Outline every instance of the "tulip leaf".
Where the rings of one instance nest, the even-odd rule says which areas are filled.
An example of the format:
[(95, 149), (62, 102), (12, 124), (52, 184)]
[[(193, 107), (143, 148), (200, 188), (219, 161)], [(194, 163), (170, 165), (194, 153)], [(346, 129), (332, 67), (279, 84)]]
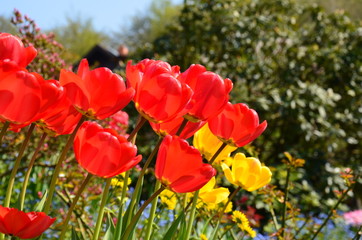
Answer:
[(172, 238), (172, 237), (176, 231), (180, 222), (183, 220), (184, 220), (185, 216), (184, 211), (181, 211), (181, 213), (177, 218), (172, 224), (168, 230), (163, 238), (163, 240), (173, 239)]
[(42, 198), (40, 202), (35, 205), (35, 207), (34, 211), (38, 212), (42, 212), (44, 207), (44, 204), (47, 198), (48, 193), (46, 189), (46, 191), (44, 193)]
[(109, 226), (105, 234), (103, 239), (106, 240), (110, 240), (114, 239), (115, 227), (111, 214), (108, 211), (107, 218), (108, 226)]
[(82, 240), (80, 238), (74, 229), (74, 227), (72, 227), (72, 231), (71, 240)]
[(179, 240), (182, 240), (187, 239), (187, 226), (185, 218), (182, 218), (180, 229), (178, 237)]

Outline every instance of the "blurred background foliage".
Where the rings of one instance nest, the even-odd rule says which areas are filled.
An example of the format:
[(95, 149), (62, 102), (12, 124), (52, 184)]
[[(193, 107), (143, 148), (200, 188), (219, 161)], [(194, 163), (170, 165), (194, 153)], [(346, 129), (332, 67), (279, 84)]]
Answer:
[[(275, 166), (273, 184), (282, 187), (285, 183), (286, 167), (280, 164), (285, 150), (307, 161), (305, 166), (292, 174), (293, 185), (291, 191), (291, 201), (304, 211), (317, 212), (334, 205), (337, 191), (343, 189), (343, 180), (338, 176), (345, 166), (360, 170), (362, 143), (362, 28), (361, 24), (362, 0), (305, 0), (246, 0), (242, 1), (228, 0), (186, 0), (180, 5), (174, 5), (168, 0), (154, 0), (145, 15), (139, 14), (111, 37), (95, 30), (91, 19), (68, 18), (67, 24), (51, 30), (55, 35), (55, 39), (65, 47), (59, 52), (69, 65), (76, 62), (97, 43), (115, 50), (119, 44), (126, 44), (130, 50), (130, 58), (136, 62), (144, 58), (154, 58), (164, 60), (174, 65), (179, 65), (182, 71), (194, 63), (200, 63), (225, 78), (230, 78), (234, 84), (231, 101), (246, 103), (258, 112), (261, 120), (268, 120), (268, 127), (261, 137), (244, 149), (250, 155), (256, 155), (268, 166)], [(16, 28), (5, 17), (0, 17), (0, 31), (16, 33)], [(351, 207), (358, 205), (358, 199), (362, 199), (362, 187), (358, 184), (354, 192), (355, 199), (349, 203)], [(257, 202), (257, 209), (267, 208), (255, 193), (249, 197)], [(342, 210), (347, 210), (346, 206), (342, 206)]]

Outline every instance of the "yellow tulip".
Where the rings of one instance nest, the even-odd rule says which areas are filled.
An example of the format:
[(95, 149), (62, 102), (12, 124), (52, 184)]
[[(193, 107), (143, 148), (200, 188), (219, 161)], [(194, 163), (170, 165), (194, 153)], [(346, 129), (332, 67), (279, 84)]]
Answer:
[[(222, 144), (222, 141), (218, 139), (219, 138), (214, 135), (213, 135), (208, 126), (208, 124), (205, 124), (201, 129), (196, 132), (193, 139), (193, 143), (194, 147), (198, 149), (205, 159), (210, 160)], [(238, 148), (227, 145), (218, 156), (215, 160), (214, 162), (219, 164), (224, 160), (225, 160), (229, 157), (231, 152), (235, 151)]]
[(269, 168), (265, 166), (262, 166), (259, 160), (255, 158), (251, 157), (247, 157), (241, 153), (237, 153), (234, 157), (232, 163), (232, 170), (224, 163), (221, 165), (223, 170), (226, 177), (229, 182), (242, 188), (248, 191), (253, 191), (262, 187), (269, 183), (271, 179), (272, 174)]
[(201, 201), (207, 204), (217, 204), (223, 201), (228, 198), (229, 194), (230, 193), (228, 189), (223, 187), (218, 188), (214, 188), (216, 183), (215, 177), (213, 177), (205, 186), (200, 189), (199, 194), (199, 199), (203, 200)]
[[(228, 197), (230, 193), (228, 189), (223, 187), (218, 188), (214, 188), (216, 183), (216, 180), (214, 176), (206, 185), (199, 190), (197, 208), (204, 208), (207, 210), (213, 210), (217, 209), (222, 205), (224, 206), (228, 200)], [(193, 193), (187, 193), (186, 197), (187, 197), (188, 200), (193, 197)]]

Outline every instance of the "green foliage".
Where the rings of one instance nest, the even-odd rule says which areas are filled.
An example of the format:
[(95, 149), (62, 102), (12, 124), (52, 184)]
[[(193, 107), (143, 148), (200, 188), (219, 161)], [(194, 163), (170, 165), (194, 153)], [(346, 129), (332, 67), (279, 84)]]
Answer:
[(17, 33), (17, 29), (11, 24), (10, 19), (7, 18), (3, 16), (0, 16), (0, 32), (5, 32), (13, 34), (16, 34)]
[(277, 0), (272, 2), (265, 0), (236, 1), (206, 0), (189, 0), (183, 9), (177, 24), (170, 25), (168, 33), (155, 40), (153, 51), (165, 59), (185, 69), (192, 63), (200, 63), (224, 77), (230, 77), (234, 82), (232, 102), (246, 102), (259, 113), (261, 120), (267, 119), (268, 127), (262, 138), (254, 143), (261, 153), (260, 158), (271, 163), (277, 154), (287, 150), (301, 153), (308, 161), (315, 161), (322, 165), (327, 161), (357, 164), (361, 157), (361, 132), (362, 115), (361, 106), (362, 102), (361, 53), (362, 28), (341, 12), (329, 14), (319, 7), (314, 6), (310, 7), (299, 4), (291, 0)]
[(63, 55), (64, 59), (73, 63), (81, 59), (94, 45), (106, 42), (110, 39), (102, 33), (95, 30), (91, 19), (82, 19), (81, 17), (73, 18), (67, 18), (67, 22), (65, 25), (57, 27), (52, 30), (56, 36), (56, 40), (64, 46), (67, 51), (67, 53)]
[(361, 0), (349, 0), (347, 1), (341, 0), (299, 0), (299, 2), (304, 3), (314, 4), (317, 3), (325, 8), (327, 12), (344, 11), (354, 19), (361, 20), (362, 2)]
[(146, 13), (137, 15), (132, 18), (130, 25), (121, 30), (123, 32), (116, 33), (113, 39), (113, 45), (117, 46), (122, 43), (127, 45), (133, 52), (134, 56), (142, 58), (145, 58), (151, 50), (152, 46), (152, 42), (161, 35), (166, 34), (167, 30), (167, 25), (175, 21), (180, 13), (180, 7), (173, 5), (170, 0), (154, 0), (148, 8)]

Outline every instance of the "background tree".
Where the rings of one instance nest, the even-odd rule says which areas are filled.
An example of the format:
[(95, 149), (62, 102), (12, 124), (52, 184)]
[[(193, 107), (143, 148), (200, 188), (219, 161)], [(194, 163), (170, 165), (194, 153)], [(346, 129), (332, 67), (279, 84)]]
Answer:
[(176, 21), (178, 16), (180, 13), (181, 6), (175, 5), (169, 0), (153, 0), (146, 12), (133, 17), (129, 25), (123, 26), (120, 32), (115, 33), (112, 39), (112, 44), (115, 48), (122, 43), (128, 46), (132, 52), (132, 57), (139, 59), (153, 56), (152, 43), (159, 37), (167, 33), (167, 25)]
[(15, 28), (13, 24), (11, 24), (10, 19), (9, 17), (9, 19), (3, 16), (0, 16), (0, 32), (5, 32), (13, 34), (16, 34), (17, 33), (17, 29)]
[(66, 61), (75, 63), (75, 62), (80, 60), (94, 45), (98, 44), (102, 44), (109, 47), (109, 37), (104, 34), (100, 32), (96, 31), (90, 18), (84, 19), (79, 16), (75, 18), (67, 18), (66, 24), (55, 28), (51, 30), (55, 35), (57, 41), (63, 45), (66, 51), (63, 57)]

